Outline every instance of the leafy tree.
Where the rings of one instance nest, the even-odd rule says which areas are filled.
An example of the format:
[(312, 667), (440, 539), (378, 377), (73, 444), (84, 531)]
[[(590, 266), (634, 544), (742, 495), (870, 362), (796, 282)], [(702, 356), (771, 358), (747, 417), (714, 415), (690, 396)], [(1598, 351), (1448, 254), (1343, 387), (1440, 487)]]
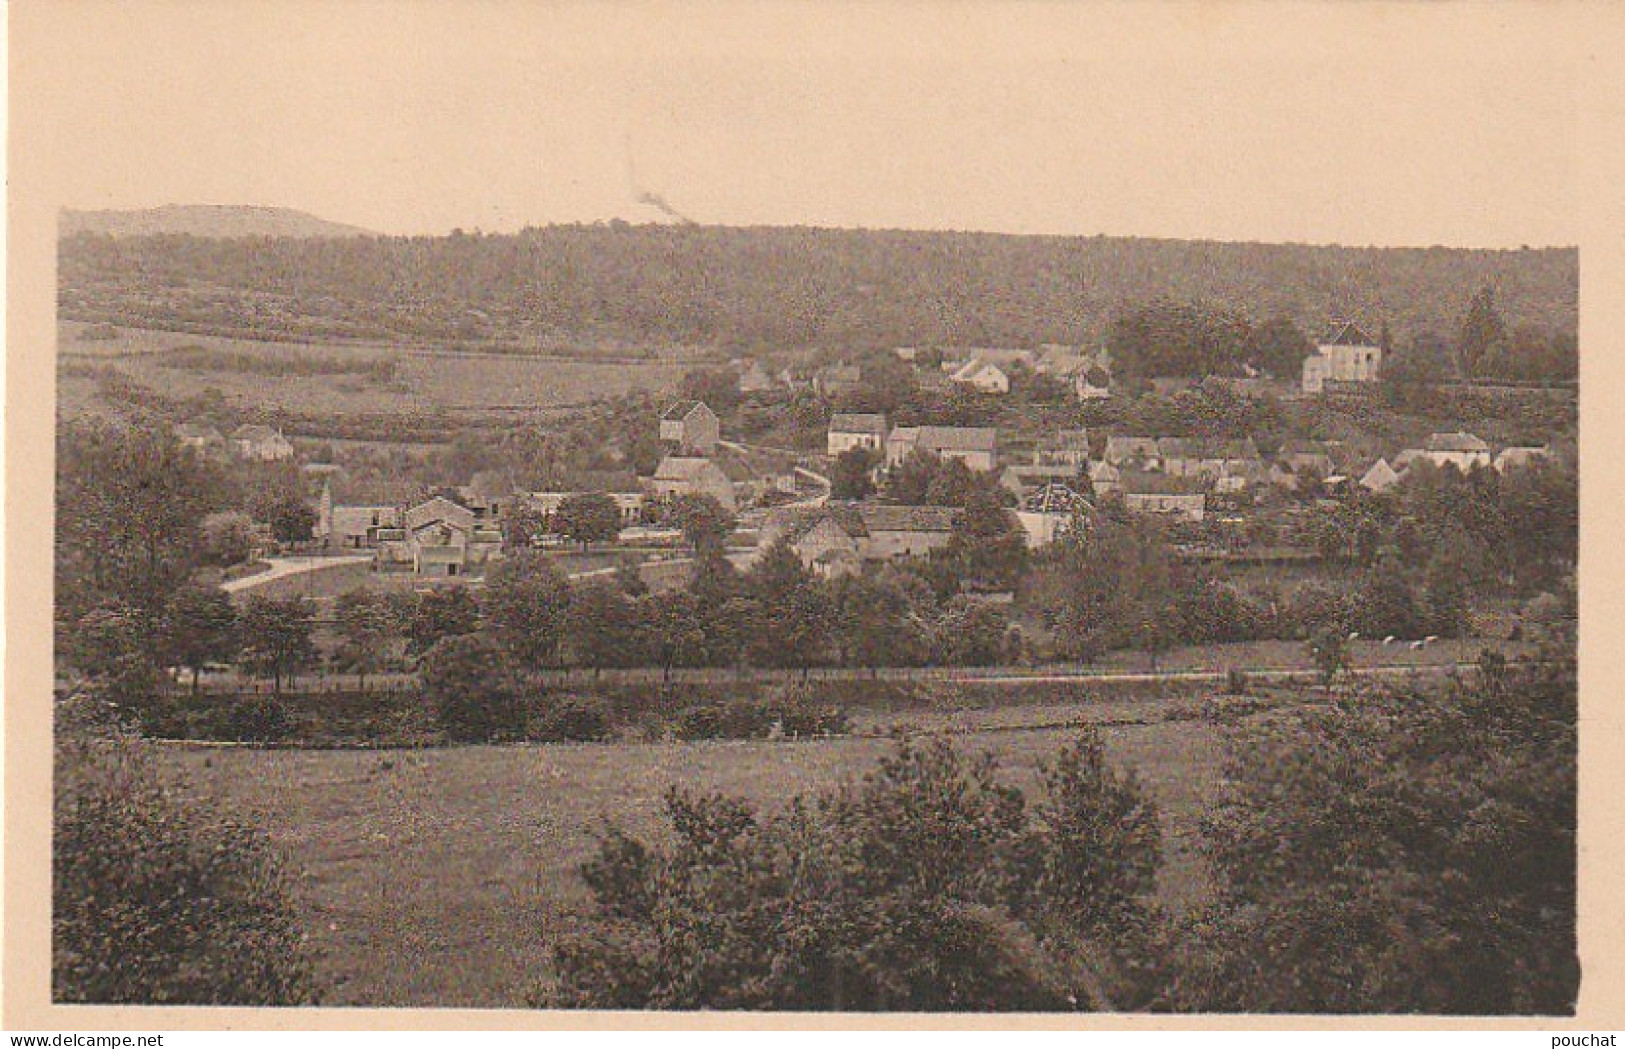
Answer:
[(666, 680), (674, 667), (698, 666), (704, 662), (707, 650), (707, 636), (703, 626), (698, 603), (692, 595), (681, 589), (662, 593), (651, 593), (637, 600), (637, 622), (642, 626), (643, 636), (640, 646), (662, 669)]
[(959, 666), (992, 666), (1004, 662), (1008, 619), (998, 607), (983, 601), (976, 601), (962, 596), (953, 598), (942, 610), (933, 630), (935, 637), (935, 658), (945, 664)]
[(101, 716), (58, 710), (53, 802), (51, 991), (55, 1002), (94, 1004), (279, 1006), (313, 1004), (316, 990), (286, 875), (263, 835), (231, 813), (220, 811), (156, 762), (143, 744), (108, 727)]
[(519, 665), (534, 670), (555, 664), (569, 609), (570, 593), (568, 582), (545, 554), (539, 551), (522, 551), (500, 561), (489, 570), (481, 604), (484, 620), (494, 639), (506, 648)]
[(444, 586), (431, 588), (418, 595), (406, 610), (405, 627), (408, 656), (415, 660), (420, 659), (443, 638), (473, 634), (480, 626), (480, 608), (472, 593), (464, 586)]
[(318, 514), (304, 499), (296, 495), (285, 495), (274, 503), (269, 510), (269, 522), (273, 536), (279, 544), (288, 545), (309, 542), (313, 537), (314, 529), (318, 521)]
[(1295, 379), (1300, 375), (1305, 358), (1316, 352), (1314, 345), (1291, 318), (1284, 314), (1277, 314), (1256, 328), (1253, 333), (1253, 344), (1250, 363), (1276, 378)]
[(218, 505), (222, 489), (212, 469), (190, 449), (181, 446), (164, 430), (156, 426), (120, 426), (95, 422), (69, 424), (60, 431), (57, 450), (56, 553), (58, 615), (70, 623), (99, 605), (117, 604), (146, 619), (150, 630), (171, 593), (190, 576), (199, 561), (198, 525)]
[(195, 585), (182, 586), (172, 597), (163, 617), (162, 647), (167, 662), (192, 670), (192, 693), (198, 693), (201, 670), (210, 664), (230, 662), (236, 657), (239, 647), (236, 610), (227, 594), (217, 588)]
[(1517, 1014), (1562, 1015), (1573, 1011), (1579, 980), (1575, 935), (1577, 735), (1575, 672), (1572, 661), (1454, 677), (1438, 683), (1366, 688), (1325, 705), (1304, 706), (1246, 725), (1228, 746), (1224, 786), (1206, 822), (1204, 841), (1219, 887), (1216, 902), (1190, 916), (1170, 950), (1182, 958), (1160, 996), (1159, 1007), (1224, 1012)]
[(555, 530), (586, 549), (593, 543), (612, 541), (618, 537), (621, 529), (620, 507), (611, 496), (601, 493), (571, 494), (564, 499), (553, 516), (553, 526)]
[(737, 407), (742, 399), (737, 374), (731, 369), (726, 367), (694, 370), (685, 374), (680, 384), (680, 396), (686, 399), (704, 402), (707, 406), (720, 415)]
[(779, 814), (763, 815), (741, 800), (668, 792), (669, 844), (652, 845), (612, 828), (582, 872), (597, 905), (588, 931), (561, 941), (554, 954), (559, 979), (546, 1004), (601, 1008), (968, 1011), (1102, 1009), (1135, 1004), (1145, 994), (1135, 977), (1137, 956), (1122, 934), (1122, 916), (1142, 908), (1158, 863), (1156, 819), (1132, 778), (1111, 774), (1099, 761), (1098, 742), (1086, 739), (1076, 751), (1064, 751), (1047, 775), (1045, 803), (1030, 809), (1021, 793), (1001, 782), (994, 758), (964, 759), (944, 742), (899, 742), (861, 782), (796, 799)]
[(1025, 570), (1028, 558), (1026, 532), (1014, 516), (993, 493), (978, 489), (968, 495), (963, 512), (955, 521), (947, 546), (941, 551), (941, 556), (955, 563), (963, 579), (983, 582), (1002, 587), (1013, 587)]
[(89, 683), (97, 696), (119, 708), (149, 709), (161, 690), (161, 675), (154, 660), (148, 617), (124, 607), (104, 607), (87, 612), (66, 633), (61, 650), (69, 663), (90, 679)]
[(248, 515), (240, 511), (223, 511), (210, 514), (203, 518), (200, 525), (201, 559), (203, 563), (224, 567), (240, 564), (249, 558), (253, 546), (252, 521)]
[(842, 665), (871, 668), (914, 665), (923, 654), (925, 639), (907, 593), (896, 576), (840, 575), (830, 584), (829, 599), (832, 612), (832, 639)]
[(913, 451), (887, 472), (882, 494), (887, 501), (902, 505), (924, 505), (927, 500), (927, 494), (942, 466), (942, 461), (931, 452)]
[(642, 634), (633, 597), (614, 581), (591, 581), (572, 588), (566, 631), (566, 639), (576, 661), (596, 671), (605, 667), (639, 666), (644, 655), (641, 649)]
[(871, 476), (873, 457), (871, 451), (860, 446), (845, 450), (834, 458), (831, 468), (831, 498), (841, 500), (862, 500), (874, 491)]
[(342, 594), (334, 603), (334, 625), (338, 643), (333, 653), (335, 665), (342, 671), (357, 674), (359, 689), (365, 693), (366, 676), (387, 670), (393, 663), (396, 650), (404, 640), (403, 627), (397, 607), (382, 596), (362, 589)]
[(828, 636), (829, 624), (825, 594), (792, 549), (781, 540), (770, 545), (750, 568), (745, 581), (759, 613), (749, 640), (753, 662), (765, 666), (808, 668), (816, 661)]
[(522, 738), (525, 730), (525, 709), (519, 679), (508, 649), (484, 634), (469, 634), (444, 637), (425, 654), (419, 676), (424, 696), (446, 736), (456, 742), (488, 742)]
[(1457, 346), (1457, 352), (1463, 373), (1471, 377), (1479, 375), (1486, 360), (1499, 352), (1507, 336), (1505, 323), (1496, 307), (1493, 288), (1485, 284), (1473, 298), (1463, 319)]
[(733, 517), (714, 497), (702, 494), (680, 496), (674, 500), (672, 508), (673, 520), (682, 531), (685, 539), (698, 554), (719, 553), (724, 550), (734, 525)]
[(283, 599), (255, 595), (250, 598), (240, 618), (241, 653), (244, 662), (256, 675), (273, 677), (275, 695), (280, 696), (284, 679), (292, 679), (298, 672), (314, 665), (318, 656), (313, 639), (315, 608), (312, 602), (300, 596)]
[(1336, 676), (1346, 665), (1348, 650), (1346, 636), (1338, 626), (1333, 625), (1320, 629), (1309, 642), (1310, 654), (1323, 687), (1329, 688)]
[(1042, 602), (1036, 611), (1052, 625), (1060, 651), (1075, 658), (1089, 658), (1110, 648), (1131, 647), (1144, 651), (1155, 669), (1158, 655), (1178, 639), (1181, 624), (1180, 599), (1188, 581), (1157, 523), (1102, 508), (1059, 538), (1046, 552), (1042, 567), (1053, 583), (1040, 595), (1029, 588), (1028, 599)]
[(1184, 377), (1199, 379), (1209, 375), (1237, 374), (1240, 364), (1252, 355), (1253, 337), (1250, 325), (1242, 314), (1205, 304), (1160, 299), (1134, 307), (1114, 318), (1107, 332), (1107, 343), (1115, 369), (1121, 374), (1141, 381), (1157, 377)]
[(545, 531), (541, 515), (524, 500), (519, 500), (503, 524), (504, 551), (508, 553), (533, 548)]

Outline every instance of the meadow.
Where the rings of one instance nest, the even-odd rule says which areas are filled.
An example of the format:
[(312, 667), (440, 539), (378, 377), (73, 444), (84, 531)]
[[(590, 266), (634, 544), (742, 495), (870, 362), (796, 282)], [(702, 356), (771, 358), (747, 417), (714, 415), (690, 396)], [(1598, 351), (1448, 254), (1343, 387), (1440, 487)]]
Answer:
[[(178, 399), (219, 392), (227, 408), (280, 409), (311, 415), (399, 414), (453, 412), (475, 416), (571, 406), (636, 390), (661, 391), (675, 387), (687, 367), (682, 360), (598, 360), (492, 353), (464, 353), (366, 343), (273, 343), (137, 329), (119, 329), (117, 338), (87, 338), (92, 326), (66, 321), (59, 325), (59, 363), (68, 373), (59, 389), (59, 410), (70, 417), (99, 409), (94, 381), (83, 374), (89, 366), (113, 367), (136, 383)], [(287, 369), (277, 369), (277, 361), (291, 362)]]
[(548, 978), (551, 943), (576, 925), (590, 899), (577, 871), (609, 821), (646, 837), (662, 833), (661, 798), (669, 786), (747, 797), (766, 808), (863, 774), (890, 745), (887, 734), (900, 727), (951, 733), (961, 751), (996, 753), (1007, 781), (1031, 791), (1041, 765), (1076, 736), (1076, 721), (1098, 722), (1111, 761), (1136, 768), (1162, 810), (1166, 863), (1159, 892), (1169, 907), (1187, 907), (1209, 891), (1194, 845), (1204, 804), (1219, 783), (1222, 731), (1206, 720), (1165, 717), (1175, 706), (1169, 699), (1145, 699), (1004, 709), (979, 716), (948, 712), (869, 716), (853, 736), (819, 741), (574, 744), (457, 747), (417, 751), (318, 751), (172, 747), (165, 760), (188, 774), (195, 790), (225, 800), (263, 824), (295, 873), (295, 890), (330, 1005), (521, 1007)]

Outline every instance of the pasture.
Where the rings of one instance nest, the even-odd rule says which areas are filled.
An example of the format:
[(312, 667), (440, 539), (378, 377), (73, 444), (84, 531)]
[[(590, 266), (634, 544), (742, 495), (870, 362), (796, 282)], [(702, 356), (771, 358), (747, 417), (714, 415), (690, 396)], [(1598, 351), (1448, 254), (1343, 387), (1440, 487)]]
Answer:
[[(219, 392), (227, 405), (292, 411), (310, 415), (402, 414), (452, 412), (475, 416), (564, 407), (639, 390), (658, 392), (675, 387), (687, 367), (680, 359), (597, 360), (495, 353), (463, 353), (376, 344), (266, 342), (122, 328), (116, 340), (85, 340), (87, 326), (63, 321), (59, 333), (59, 364), (113, 366), (132, 381), (178, 399)], [(63, 412), (74, 415), (96, 410), (93, 382), (72, 374), (60, 400)], [(270, 372), (278, 359), (316, 364), (312, 374)], [(374, 374), (371, 368), (393, 361), (392, 375)]]
[[(196, 790), (227, 802), (262, 822), (295, 873), (295, 893), (319, 957), (327, 1005), (523, 1007), (533, 989), (548, 979), (550, 946), (591, 900), (576, 870), (593, 852), (596, 833), (610, 821), (645, 836), (661, 832), (661, 797), (669, 786), (748, 797), (767, 809), (865, 772), (890, 745), (884, 734), (899, 723), (887, 716), (866, 722), (857, 736), (810, 742), (750, 742), (559, 744), (383, 752), (172, 748), (164, 759), (189, 775)], [(1218, 782), (1222, 751), (1220, 730), (1203, 720), (1163, 720), (1167, 700), (1004, 710), (984, 719), (926, 715), (909, 723), (952, 734), (960, 750), (995, 752), (1008, 782), (1035, 789), (1039, 767), (1075, 735), (1064, 723), (1098, 720), (1112, 761), (1136, 768), (1162, 810), (1166, 858), (1160, 893), (1170, 907), (1189, 906), (1208, 890), (1194, 847), (1201, 811)]]

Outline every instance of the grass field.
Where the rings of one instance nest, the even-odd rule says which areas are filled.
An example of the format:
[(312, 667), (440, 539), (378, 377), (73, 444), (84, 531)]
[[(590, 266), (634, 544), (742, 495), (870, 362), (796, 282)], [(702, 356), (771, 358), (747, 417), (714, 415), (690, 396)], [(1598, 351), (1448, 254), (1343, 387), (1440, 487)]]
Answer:
[[(259, 817), (297, 874), (297, 892), (327, 986), (327, 1005), (522, 1007), (532, 989), (548, 979), (549, 944), (574, 925), (589, 896), (575, 871), (593, 850), (596, 832), (609, 820), (646, 835), (660, 832), (661, 794), (671, 785), (745, 796), (767, 807), (863, 773), (890, 744), (881, 734), (895, 722), (870, 720), (863, 735), (819, 742), (557, 745), (380, 752), (173, 749), (165, 759), (190, 774), (197, 789)], [(980, 720), (945, 714), (911, 719), (916, 726), (953, 732), (962, 750), (996, 752), (1010, 782), (1032, 789), (1038, 766), (1074, 737), (1074, 729), (1043, 727), (1080, 719), (1113, 722), (1102, 730), (1111, 760), (1137, 768), (1162, 809), (1167, 860), (1161, 890), (1170, 906), (1186, 906), (1207, 891), (1204, 873), (1192, 850), (1202, 807), (1217, 784), (1222, 751), (1219, 730), (1205, 721), (1162, 721), (1159, 702), (1001, 710)], [(1144, 724), (1121, 724), (1134, 711)]]
[[(436, 352), (376, 345), (271, 343), (122, 328), (116, 340), (86, 341), (81, 336), (88, 326), (63, 321), (59, 331), (60, 363), (67, 365), (101, 364), (116, 367), (133, 381), (178, 398), (219, 390), (228, 402), (318, 415), (373, 414), (451, 411), (475, 414), (573, 405), (638, 389), (658, 391), (674, 387), (686, 369), (681, 361), (621, 361), (606, 363), (558, 358)], [(392, 380), (382, 381), (362, 372), (321, 375), (268, 375), (245, 369), (196, 367), (196, 355), (180, 352), (189, 346), (217, 352), (219, 357), (303, 357), (355, 363), (357, 368), (391, 357), (399, 362)], [(71, 375), (58, 391), (62, 412), (71, 416), (97, 410), (94, 381)]]

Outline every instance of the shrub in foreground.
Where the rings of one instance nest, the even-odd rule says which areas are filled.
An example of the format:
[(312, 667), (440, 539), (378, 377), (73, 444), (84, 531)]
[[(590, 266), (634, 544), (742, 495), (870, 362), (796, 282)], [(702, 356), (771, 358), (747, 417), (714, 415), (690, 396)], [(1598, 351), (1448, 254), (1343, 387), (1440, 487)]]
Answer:
[(61, 731), (56, 755), (53, 833), (53, 916), (52, 995), (60, 1003), (299, 1006), (314, 1001), (314, 984), (285, 879), (264, 838), (255, 829), (185, 793), (185, 784), (161, 773), (140, 740), (99, 730), (77, 732), (70, 726)]
[(1134, 779), (1106, 768), (1096, 738), (1086, 737), (1050, 766), (1043, 802), (1030, 807), (1021, 792), (1001, 782), (992, 757), (964, 758), (942, 741), (917, 746), (904, 740), (863, 781), (794, 800), (784, 812), (767, 816), (740, 799), (669, 792), (665, 803), (672, 844), (654, 845), (612, 829), (581, 872), (597, 903), (587, 931), (565, 939), (554, 952), (559, 983), (543, 999), (553, 1006), (600, 1008), (989, 1011), (1131, 1007), (1142, 998), (1140, 944), (1151, 914), (1147, 901), (1160, 860), (1156, 814)]

